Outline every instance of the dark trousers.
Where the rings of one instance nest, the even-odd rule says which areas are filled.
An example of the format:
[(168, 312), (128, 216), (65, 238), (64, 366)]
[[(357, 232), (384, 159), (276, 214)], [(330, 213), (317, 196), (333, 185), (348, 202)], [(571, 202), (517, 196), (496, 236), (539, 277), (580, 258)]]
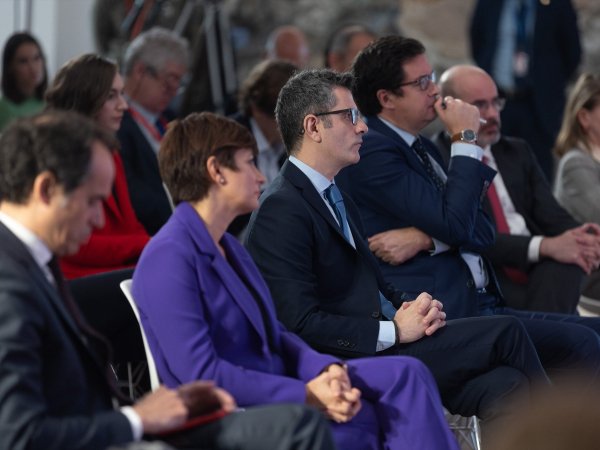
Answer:
[(418, 358), (430, 369), (438, 385), (444, 406), (452, 413), (467, 416), (476, 415), (483, 419), (495, 419), (511, 412), (511, 403), (507, 399), (520, 392), (527, 391), (532, 383), (537, 382), (547, 383), (547, 379), (534, 347), (520, 321), (511, 317), (480, 317), (474, 318), (451, 320), (446, 326), (435, 333), (416, 342), (399, 346), (392, 352)]
[(267, 449), (282, 450), (331, 450), (335, 449), (330, 427), (322, 414), (316, 410), (302, 405), (273, 405), (269, 406), (249, 408), (245, 411), (236, 412), (216, 421), (170, 437), (164, 440), (178, 449), (215, 450), (232, 450), (236, 449), (253, 450), (263, 450)]
[(600, 370), (600, 318), (586, 317), (564, 314), (515, 310), (511, 308), (496, 306), (498, 300), (490, 294), (482, 294), (479, 299), (480, 315), (485, 316), (492, 316), (505, 315), (514, 317), (520, 320), (532, 341), (543, 365), (551, 377), (558, 374), (567, 375), (581, 375), (582, 371), (595, 378)]
[(584, 276), (582, 269), (575, 265), (561, 263), (551, 260), (544, 260), (532, 265), (528, 273), (528, 282), (524, 285), (514, 283), (500, 268), (495, 271), (506, 302), (507, 306), (519, 310), (538, 311), (569, 314), (575, 314), (581, 293)]

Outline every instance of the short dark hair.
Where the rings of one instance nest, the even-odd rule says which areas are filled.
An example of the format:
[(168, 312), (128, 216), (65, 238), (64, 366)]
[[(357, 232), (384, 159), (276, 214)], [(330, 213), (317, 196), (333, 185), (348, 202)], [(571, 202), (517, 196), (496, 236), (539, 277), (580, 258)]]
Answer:
[(49, 108), (65, 110), (72, 110), (94, 119), (109, 96), (114, 78), (118, 71), (117, 64), (96, 54), (85, 54), (70, 60), (61, 67), (54, 79), (46, 94), (46, 101)]
[(395, 91), (398, 95), (402, 95), (400, 84), (404, 82), (406, 74), (403, 67), (405, 63), (420, 55), (425, 54), (425, 48), (422, 43), (415, 39), (398, 36), (387, 36), (378, 39), (361, 51), (355, 60), (351, 70), (355, 78), (353, 97), (363, 115), (377, 115), (382, 109), (377, 96), (377, 91), (381, 89)]
[(287, 61), (274, 59), (262, 61), (253, 68), (242, 84), (239, 94), (239, 108), (246, 116), (251, 116), (251, 105), (255, 106), (261, 111), (271, 117), (274, 117), (277, 98), (280, 90), (294, 73), (298, 70), (297, 66)]
[[(288, 155), (295, 153), (298, 149), (303, 133), (303, 122), (306, 115), (326, 111), (335, 106), (336, 100), (334, 92), (334, 87), (341, 87), (352, 90), (353, 78), (350, 73), (338, 73), (328, 69), (313, 69), (300, 72), (291, 78), (280, 91), (275, 112), (276, 118)], [(323, 116), (325, 122), (327, 116)]]
[(30, 34), (26, 32), (18, 32), (10, 36), (5, 45), (3, 52), (1, 85), (3, 95), (14, 103), (22, 103), (26, 98), (24, 94), (19, 90), (16, 78), (12, 69), (12, 64), (16, 54), (20, 46), (27, 43), (35, 45), (38, 49), (43, 63), (43, 71), (44, 73), (42, 82), (36, 87), (34, 97), (39, 100), (43, 100), (44, 94), (48, 84), (46, 60), (39, 42)]
[(209, 157), (215, 156), (220, 165), (236, 170), (234, 155), (240, 148), (250, 148), (256, 157), (258, 151), (255, 140), (247, 128), (232, 120), (210, 112), (201, 113), (192, 113), (183, 119), (172, 122), (161, 142), (158, 158), (160, 173), (175, 204), (187, 201), (193, 202), (203, 199), (207, 194), (212, 181), (209, 176), (206, 163)]
[(75, 112), (53, 111), (26, 118), (17, 119), (7, 127), (0, 138), (0, 201), (6, 201), (17, 204), (25, 204), (30, 197), (36, 177), (43, 172), (48, 171), (54, 175), (58, 184), (62, 186), (66, 193), (70, 193), (83, 183), (89, 172), (93, 143), (99, 141), (111, 149), (114, 145), (114, 138), (89, 119)]

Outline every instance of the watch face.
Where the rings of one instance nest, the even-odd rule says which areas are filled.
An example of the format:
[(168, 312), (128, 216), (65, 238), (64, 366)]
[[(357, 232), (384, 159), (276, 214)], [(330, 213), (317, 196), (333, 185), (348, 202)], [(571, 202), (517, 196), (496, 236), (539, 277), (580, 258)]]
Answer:
[(469, 142), (473, 142), (476, 141), (477, 137), (476, 133), (472, 130), (468, 129), (462, 131), (462, 140)]

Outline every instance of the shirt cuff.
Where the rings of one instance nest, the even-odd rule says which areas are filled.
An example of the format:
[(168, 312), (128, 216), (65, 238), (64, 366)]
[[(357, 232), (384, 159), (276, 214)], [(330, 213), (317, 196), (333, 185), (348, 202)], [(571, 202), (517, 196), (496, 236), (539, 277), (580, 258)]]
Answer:
[(451, 157), (458, 156), (465, 156), (473, 158), (482, 161), (483, 151), (478, 145), (470, 144), (460, 142), (456, 142), (451, 145)]
[(390, 321), (379, 321), (380, 326), (376, 351), (379, 352), (387, 349), (395, 345), (396, 339), (396, 334), (394, 324)]
[(528, 262), (533, 263), (537, 263), (539, 260), (540, 249), (541, 243), (543, 239), (543, 236), (533, 236), (529, 243), (528, 250)]
[(133, 439), (135, 441), (140, 441), (142, 437), (143, 433), (143, 425), (141, 419), (137, 413), (132, 407), (128, 406), (120, 407), (120, 412), (125, 415), (130, 423), (132, 429)]
[(431, 256), (432, 256), (448, 251), (450, 248), (450, 246), (443, 242), (436, 239), (437, 238), (432, 238), (433, 243), (434, 245), (434, 249), (429, 251)]

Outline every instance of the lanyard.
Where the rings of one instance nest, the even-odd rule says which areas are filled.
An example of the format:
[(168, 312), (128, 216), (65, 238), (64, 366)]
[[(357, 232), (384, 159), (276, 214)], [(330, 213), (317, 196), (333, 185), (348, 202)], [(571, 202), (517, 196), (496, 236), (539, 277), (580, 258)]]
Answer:
[(157, 143), (158, 142), (162, 141), (162, 137), (168, 123), (164, 117), (160, 116), (157, 120), (161, 125), (163, 130), (159, 130), (158, 125), (154, 125), (148, 122), (145, 117), (134, 108), (130, 106), (129, 111), (133, 118), (147, 130)]

